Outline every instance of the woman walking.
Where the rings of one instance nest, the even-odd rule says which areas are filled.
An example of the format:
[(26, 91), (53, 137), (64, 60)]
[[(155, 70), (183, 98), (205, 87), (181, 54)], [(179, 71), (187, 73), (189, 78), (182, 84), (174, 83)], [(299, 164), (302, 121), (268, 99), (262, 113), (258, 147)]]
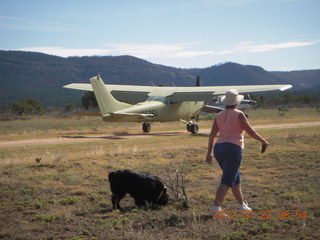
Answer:
[(270, 144), (256, 132), (251, 126), (248, 120), (243, 112), (238, 110), (237, 108), (244, 97), (243, 95), (239, 95), (237, 90), (231, 89), (226, 92), (225, 96), (221, 97), (221, 103), (226, 105), (225, 110), (219, 113), (214, 121), (211, 131), (208, 144), (208, 149), (206, 159), (206, 163), (212, 163), (212, 152), (214, 140), (219, 131), (219, 137), (214, 146), (214, 156), (223, 172), (220, 185), (217, 190), (216, 194), (215, 203), (212, 212), (217, 211), (222, 211), (221, 205), (230, 187), (234, 196), (240, 206), (240, 211), (249, 211), (252, 209), (245, 203), (241, 187), (240, 167), (242, 160), (242, 152), (244, 148), (244, 132), (247, 132), (249, 136), (261, 142), (263, 150)]

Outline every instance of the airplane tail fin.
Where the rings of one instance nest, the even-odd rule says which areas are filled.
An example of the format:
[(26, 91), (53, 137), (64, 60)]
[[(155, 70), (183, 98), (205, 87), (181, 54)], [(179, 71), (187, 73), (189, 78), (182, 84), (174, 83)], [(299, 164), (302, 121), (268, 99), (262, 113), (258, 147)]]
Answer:
[(90, 79), (91, 85), (98, 103), (99, 108), (102, 115), (103, 116), (104, 116), (110, 113), (114, 113), (115, 112), (131, 106), (130, 104), (125, 104), (127, 103), (120, 102), (113, 97), (110, 92), (105, 85), (103, 81), (100, 76), (97, 76)]

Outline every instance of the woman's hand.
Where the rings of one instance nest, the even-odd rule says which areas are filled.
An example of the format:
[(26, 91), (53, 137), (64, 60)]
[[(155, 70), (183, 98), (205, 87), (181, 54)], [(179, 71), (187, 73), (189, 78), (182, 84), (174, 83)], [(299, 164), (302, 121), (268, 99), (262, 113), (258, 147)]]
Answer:
[(266, 140), (263, 139), (263, 141), (261, 141), (261, 153), (264, 153), (266, 150), (269, 144)]
[(212, 162), (212, 155), (211, 154), (207, 154), (206, 158), (206, 162), (209, 164), (213, 163)]

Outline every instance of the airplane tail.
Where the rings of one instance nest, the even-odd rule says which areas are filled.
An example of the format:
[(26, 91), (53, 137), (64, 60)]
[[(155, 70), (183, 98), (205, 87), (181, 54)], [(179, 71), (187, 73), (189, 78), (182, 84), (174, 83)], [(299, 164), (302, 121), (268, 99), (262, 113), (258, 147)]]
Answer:
[(104, 116), (110, 113), (113, 113), (120, 110), (130, 107), (132, 105), (121, 102), (120, 102), (113, 97), (110, 92), (105, 85), (103, 81), (100, 76), (97, 76), (90, 79), (91, 85), (98, 103), (99, 108), (102, 115), (103, 116)]

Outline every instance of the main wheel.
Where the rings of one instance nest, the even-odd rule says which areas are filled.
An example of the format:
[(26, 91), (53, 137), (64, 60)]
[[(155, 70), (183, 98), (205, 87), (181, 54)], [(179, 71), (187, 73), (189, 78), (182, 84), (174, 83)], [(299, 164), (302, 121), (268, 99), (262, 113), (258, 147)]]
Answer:
[(191, 126), (193, 125), (188, 123), (186, 127), (188, 132), (191, 132)]
[(193, 134), (197, 134), (199, 129), (198, 125), (194, 123), (194, 124), (191, 125), (191, 133)]
[(142, 128), (144, 133), (149, 133), (151, 129), (151, 124), (149, 123), (143, 123)]

